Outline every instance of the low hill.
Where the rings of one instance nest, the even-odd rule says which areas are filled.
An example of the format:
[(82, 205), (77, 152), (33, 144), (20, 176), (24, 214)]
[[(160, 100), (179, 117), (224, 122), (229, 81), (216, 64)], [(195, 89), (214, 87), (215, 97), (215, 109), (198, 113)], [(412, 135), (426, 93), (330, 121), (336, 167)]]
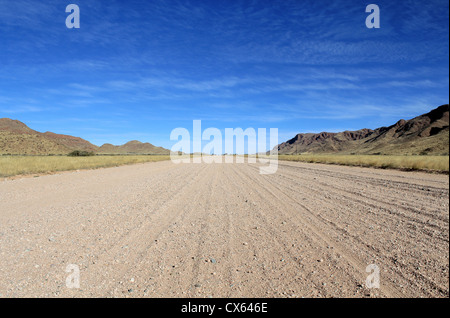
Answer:
[(170, 154), (170, 151), (166, 149), (161, 147), (157, 147), (149, 143), (143, 143), (139, 141), (134, 140), (122, 145), (116, 146), (108, 143), (101, 146), (98, 150), (98, 154), (163, 154), (167, 155)]
[(103, 154), (170, 154), (169, 150), (155, 146), (149, 143), (144, 143), (137, 141), (131, 141), (124, 145), (120, 146), (116, 146), (109, 144), (105, 144), (99, 147), (81, 138), (68, 135), (57, 134), (52, 132), (41, 133), (30, 128), (20, 121), (7, 118), (0, 118), (0, 154), (31, 155), (67, 154), (75, 150), (85, 151)]
[(347, 131), (336, 133), (332, 133), (324, 132), (316, 134), (310, 133), (296, 135), (295, 137), (277, 146), (279, 154), (322, 153), (363, 154), (409, 155), (416, 154), (431, 154), (440, 155), (449, 153), (449, 105), (445, 104), (427, 113), (409, 120), (400, 120), (396, 123), (387, 127), (381, 127), (374, 130), (368, 129), (363, 129), (355, 131)]

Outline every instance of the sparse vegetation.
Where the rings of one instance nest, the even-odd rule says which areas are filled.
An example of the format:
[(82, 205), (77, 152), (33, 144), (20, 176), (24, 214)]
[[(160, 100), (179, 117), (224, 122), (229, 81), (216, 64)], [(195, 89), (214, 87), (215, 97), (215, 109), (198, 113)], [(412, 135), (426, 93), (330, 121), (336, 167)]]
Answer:
[(296, 161), (314, 163), (336, 164), (354, 166), (369, 167), (373, 167), (385, 169), (420, 170), (424, 171), (449, 172), (449, 156), (431, 156), (427, 155), (407, 156), (379, 155), (348, 155), (326, 154), (306, 154), (302, 155), (279, 155), (279, 160)]
[(76, 150), (71, 152), (67, 155), (73, 157), (77, 157), (94, 156), (95, 154), (94, 152), (84, 151), (78, 150)]
[(65, 171), (83, 169), (93, 169), (97, 168), (118, 166), (122, 165), (169, 160), (171, 156), (161, 155), (127, 155), (121, 156), (117, 155), (113, 156), (101, 155), (103, 156), (0, 156), (0, 177), (8, 177), (18, 175), (43, 174), (61, 171)]

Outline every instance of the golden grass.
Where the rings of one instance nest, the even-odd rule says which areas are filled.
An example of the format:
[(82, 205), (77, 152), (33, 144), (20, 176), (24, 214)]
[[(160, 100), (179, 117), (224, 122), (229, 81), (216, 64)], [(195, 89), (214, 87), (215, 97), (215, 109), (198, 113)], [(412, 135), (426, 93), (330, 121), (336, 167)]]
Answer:
[(416, 170), (444, 172), (449, 172), (449, 156), (419, 156), (383, 155), (355, 155), (319, 154), (307, 154), (303, 155), (279, 155), (279, 160), (296, 161), (314, 163), (320, 163), (335, 164), (366, 167), (387, 168), (393, 169)]
[(43, 174), (52, 172), (85, 169), (91, 169), (124, 165), (131, 164), (169, 160), (171, 156), (165, 155), (113, 155), (111, 156), (105, 155), (99, 156), (76, 157), (62, 156), (0, 156), (0, 177), (8, 177), (18, 175)]
[[(91, 169), (141, 163), (166, 160), (170, 160), (170, 156), (166, 155), (102, 155), (100, 156), (77, 157), (61, 156), (0, 156), (0, 177), (9, 177), (19, 175), (43, 174), (61, 171), (66, 171), (84, 169)], [(318, 154), (313, 155), (309, 154), (302, 155), (279, 155), (278, 159), (280, 160), (347, 165), (354, 166), (398, 169), (432, 171), (449, 173), (449, 156), (410, 156), (378, 155), (354, 155)]]

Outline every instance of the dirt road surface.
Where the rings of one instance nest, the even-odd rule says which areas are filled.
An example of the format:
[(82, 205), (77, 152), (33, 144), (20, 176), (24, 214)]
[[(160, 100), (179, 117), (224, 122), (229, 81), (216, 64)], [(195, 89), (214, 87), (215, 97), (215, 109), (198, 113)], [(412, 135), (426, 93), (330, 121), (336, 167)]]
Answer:
[[(446, 175), (288, 162), (280, 162), (277, 174), (260, 176), (257, 164), (174, 164), (168, 161), (87, 171), (69, 172), (33, 178), (0, 181), (0, 297), (329, 297), (449, 297), (449, 179)], [(79, 268), (79, 288), (72, 288), (76, 271), (66, 272), (71, 263)], [(370, 274), (375, 284), (378, 272), (380, 288), (368, 288), (365, 281)]]

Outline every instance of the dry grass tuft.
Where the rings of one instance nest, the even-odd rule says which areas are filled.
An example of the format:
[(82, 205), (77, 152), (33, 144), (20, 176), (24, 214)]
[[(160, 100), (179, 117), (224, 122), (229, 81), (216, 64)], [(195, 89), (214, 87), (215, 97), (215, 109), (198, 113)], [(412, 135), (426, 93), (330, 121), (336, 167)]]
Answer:
[(381, 155), (347, 155), (325, 154), (316, 155), (308, 154), (303, 155), (279, 155), (279, 160), (296, 161), (314, 163), (319, 163), (336, 164), (353, 166), (372, 167), (388, 169), (418, 170), (423, 171), (449, 172), (449, 156), (419, 156)]

